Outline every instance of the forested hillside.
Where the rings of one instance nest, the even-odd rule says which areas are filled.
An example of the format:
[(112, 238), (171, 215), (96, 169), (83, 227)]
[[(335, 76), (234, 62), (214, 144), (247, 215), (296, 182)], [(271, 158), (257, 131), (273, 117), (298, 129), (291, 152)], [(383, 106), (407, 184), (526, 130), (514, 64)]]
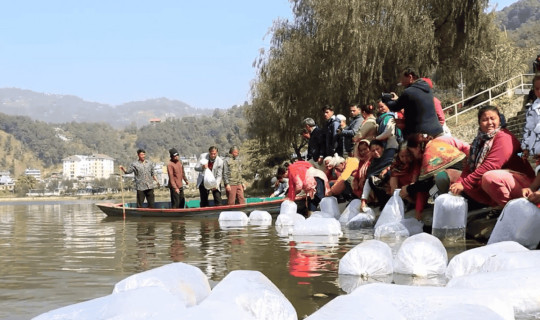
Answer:
[[(507, 30), (508, 36), (515, 42), (518, 47), (540, 53), (540, 43), (538, 39), (538, 35), (540, 30), (540, 1), (536, 0), (521, 0), (505, 8), (497, 13), (497, 22), (501, 27), (501, 29)], [(537, 57), (535, 53), (533, 58)]]
[(3, 150), (4, 156), (0, 163), (0, 170), (10, 170), (12, 174), (21, 174), (21, 170), (16, 168), (43, 168), (47, 171), (60, 171), (62, 159), (75, 154), (89, 155), (95, 153), (105, 154), (116, 159), (118, 164), (126, 164), (136, 159), (136, 148), (143, 148), (147, 150), (148, 157), (155, 161), (165, 161), (169, 159), (168, 149), (174, 147), (178, 149), (182, 155), (187, 156), (204, 152), (212, 145), (218, 146), (222, 150), (226, 150), (234, 144), (240, 145), (247, 138), (245, 121), (243, 115), (245, 107), (234, 107), (228, 110), (214, 110), (211, 115), (167, 120), (161, 123), (147, 125), (139, 129), (133, 126), (122, 129), (115, 129), (110, 125), (102, 123), (80, 123), (74, 122), (54, 124), (33, 120), (25, 116), (12, 116), (0, 113), (0, 146)]

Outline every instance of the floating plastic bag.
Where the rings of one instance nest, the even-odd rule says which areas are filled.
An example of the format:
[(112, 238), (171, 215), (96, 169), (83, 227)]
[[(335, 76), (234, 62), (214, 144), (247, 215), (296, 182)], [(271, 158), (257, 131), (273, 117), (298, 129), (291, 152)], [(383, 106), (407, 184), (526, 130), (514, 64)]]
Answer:
[(246, 213), (245, 213), (241, 211), (224, 211), (220, 213), (218, 220), (221, 221), (246, 221), (246, 223), (249, 219)]
[(490, 256), (481, 267), (481, 272), (491, 272), (507, 270), (514, 270), (524, 268), (535, 267), (540, 266), (540, 251), (536, 250), (526, 250), (528, 251), (512, 252), (505, 252)]
[(404, 217), (404, 206), (403, 201), (399, 195), (400, 189), (396, 189), (384, 207), (379, 218), (375, 224), (375, 228), (376, 228), (385, 224), (392, 223), (400, 222)]
[(204, 180), (203, 178), (204, 187), (209, 190), (213, 189), (218, 188), (217, 180), (215, 179), (214, 175), (210, 169), (206, 168), (204, 172)]
[[(218, 314), (226, 314), (229, 308), (238, 308), (250, 315), (252, 319), (267, 320), (281, 319), (286, 320), (297, 320), (298, 316), (293, 306), (283, 294), (265, 275), (258, 271), (237, 270), (231, 272), (213, 288), (211, 294), (198, 306), (193, 308), (205, 308), (209, 304), (217, 303), (224, 305), (223, 309), (206, 308), (211, 312)], [(193, 319), (192, 317), (179, 315), (180, 318)]]
[(515, 241), (530, 249), (535, 249), (540, 241), (540, 209), (525, 198), (512, 200), (507, 203), (498, 219), (489, 239), (488, 244), (504, 241)]
[(467, 219), (468, 206), (465, 198), (448, 193), (438, 196), (435, 200), (432, 227), (432, 234), (438, 238), (453, 241), (465, 238), (465, 234)]
[(330, 196), (332, 197), (325, 197), (321, 200), (319, 205), (322, 212), (324, 212), (332, 214), (334, 218), (339, 219), (340, 215), (340, 209), (339, 211), (338, 203), (336, 197)]
[(424, 232), (423, 231), (424, 222), (418, 220), (415, 218), (406, 218), (401, 221), (401, 223), (407, 230), (410, 236)]
[(366, 212), (362, 212), (357, 214), (345, 224), (350, 229), (354, 229), (369, 228), (373, 227), (375, 220), (375, 214), (371, 208), (368, 208)]
[(278, 226), (291, 226), (300, 221), (304, 221), (305, 217), (301, 215), (296, 213), (292, 214), (287, 214), (289, 213), (283, 214), (284, 213), (280, 214), (279, 214), (276, 220), (275, 225)]
[(398, 251), (395, 259), (394, 272), (405, 274), (410, 274), (418, 276), (425, 276), (441, 274), (445, 274), (448, 259), (446, 250), (441, 241), (437, 238), (426, 233), (421, 233), (410, 237), (405, 240)]
[(263, 221), (270, 222), (272, 221), (272, 217), (270, 213), (267, 211), (257, 210), (255, 210), (251, 212), (249, 216), (249, 220), (250, 222), (255, 221)]
[(210, 287), (206, 275), (198, 268), (184, 263), (179, 262), (169, 264), (153, 269), (132, 275), (117, 283), (114, 288), (113, 293), (117, 293), (145, 287), (161, 287), (167, 290), (172, 294), (177, 296), (178, 303), (181, 303), (188, 307), (198, 304), (208, 296), (210, 292)]
[(340, 216), (339, 219), (340, 223), (346, 224), (349, 221), (360, 212), (361, 200), (359, 199), (353, 199), (346, 208)]
[(339, 263), (339, 274), (344, 274), (355, 275), (365, 277), (382, 276), (394, 273), (393, 272), (393, 258), (391, 248), (384, 242), (377, 240), (368, 240), (357, 245), (343, 256)]
[[(493, 297), (501, 298), (506, 302), (512, 304), (515, 312), (518, 319), (536, 319), (540, 311), (540, 276), (540, 266), (515, 270), (511, 270), (482, 273), (459, 277), (454, 278), (448, 282), (447, 288), (454, 288), (482, 290), (489, 292), (490, 299)], [(484, 319), (480, 317), (476, 319)]]
[(529, 250), (516, 242), (510, 241), (505, 241), (467, 250), (453, 257), (449, 263), (446, 272), (446, 277), (449, 279), (456, 277), (473, 274), (481, 271), (482, 266), (490, 256), (495, 256), (495, 255), (507, 252), (516, 252), (527, 251)]
[(310, 217), (329, 218), (335, 218), (334, 214), (324, 211), (314, 211), (310, 216)]
[(405, 225), (400, 222), (395, 222), (391, 223), (387, 223), (375, 228), (374, 237), (377, 238), (405, 238), (410, 236), (409, 232)]
[(343, 234), (341, 230), (341, 224), (336, 219), (332, 218), (309, 218), (304, 221), (299, 221), (295, 223), (292, 232), (293, 236), (312, 235), (321, 236), (336, 235), (340, 236)]
[(281, 203), (280, 208), (280, 214), (297, 214), (297, 204), (293, 201), (289, 200), (285, 200)]

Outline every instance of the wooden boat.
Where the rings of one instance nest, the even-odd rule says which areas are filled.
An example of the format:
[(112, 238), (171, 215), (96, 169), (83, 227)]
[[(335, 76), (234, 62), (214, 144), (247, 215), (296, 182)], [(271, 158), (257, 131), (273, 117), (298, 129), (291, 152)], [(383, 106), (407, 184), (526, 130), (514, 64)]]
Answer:
[[(123, 217), (125, 211), (125, 217), (218, 217), (222, 211), (243, 211), (247, 213), (256, 210), (263, 210), (273, 214), (279, 213), (281, 203), (287, 198), (279, 197), (272, 197), (270, 198), (246, 198), (246, 204), (213, 206), (213, 201), (210, 200), (210, 206), (201, 208), (199, 205), (199, 200), (191, 200), (186, 202), (185, 208), (179, 209), (170, 209), (170, 202), (155, 202), (155, 208), (137, 208), (135, 203), (126, 203), (124, 208), (122, 203), (99, 203), (95, 205), (108, 216), (112, 216)], [(297, 198), (295, 201), (299, 207), (299, 211), (305, 207), (305, 198)]]

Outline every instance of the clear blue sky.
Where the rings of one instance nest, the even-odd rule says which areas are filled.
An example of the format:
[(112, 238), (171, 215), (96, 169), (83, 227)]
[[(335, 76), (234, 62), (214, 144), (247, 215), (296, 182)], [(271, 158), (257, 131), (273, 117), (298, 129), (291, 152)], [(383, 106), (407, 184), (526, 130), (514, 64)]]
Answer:
[[(14, 0), (3, 1), (0, 12), (0, 88), (12, 87), (48, 93), (76, 95), (85, 100), (117, 105), (125, 102), (164, 97), (182, 101), (194, 107), (205, 108), (228, 108), (249, 99), (250, 82), (255, 78), (256, 71), (252, 64), (259, 54), (259, 49), (268, 46), (270, 36), (266, 36), (274, 20), (292, 17), (290, 3), (286, 0), (234, 0), (228, 1), (144, 0)], [(517, 0), (499, 0), (498, 11)]]

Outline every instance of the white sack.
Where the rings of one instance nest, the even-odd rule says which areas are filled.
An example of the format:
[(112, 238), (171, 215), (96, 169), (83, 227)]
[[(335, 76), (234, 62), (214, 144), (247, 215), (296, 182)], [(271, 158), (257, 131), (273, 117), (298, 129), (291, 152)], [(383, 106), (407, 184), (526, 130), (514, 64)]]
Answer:
[(400, 222), (407, 230), (410, 236), (424, 232), (423, 231), (424, 222), (418, 220), (415, 218), (408, 218), (404, 219)]
[(402, 320), (408, 319), (404, 315), (399, 312), (394, 306), (383, 297), (378, 296), (376, 297), (367, 296), (360, 299), (357, 297), (350, 295), (341, 295), (330, 301), (314, 313), (305, 319), (308, 320), (355, 320), (359, 319)]
[(488, 244), (504, 241), (515, 241), (530, 249), (535, 249), (540, 241), (540, 209), (525, 198), (512, 200), (507, 203), (497, 221), (488, 241)]
[(368, 208), (366, 212), (361, 212), (357, 214), (345, 224), (349, 229), (353, 229), (370, 228), (374, 226), (375, 220), (376, 219), (375, 214), (371, 208)]
[(199, 268), (180, 262), (172, 263), (127, 277), (116, 284), (113, 290), (113, 294), (127, 291), (144, 287), (160, 287), (165, 289), (178, 298), (178, 302), (184, 304), (187, 308), (199, 303), (209, 295), (210, 291), (210, 286), (207, 277)]
[[(289, 320), (297, 320), (298, 318), (295, 310), (293, 306), (281, 292), (268, 278), (258, 271), (237, 270), (231, 272), (220, 282), (214, 287), (211, 293), (198, 307), (205, 308), (210, 304), (221, 303), (226, 307), (238, 308), (244, 311), (255, 319), (260, 320), (272, 320), (276, 319)], [(222, 310), (213, 310), (214, 313), (226, 312), (227, 308)]]
[(478, 273), (467, 276), (457, 277), (449, 281), (447, 288), (457, 288), (480, 289), (490, 292), (489, 299), (494, 297), (499, 298), (512, 305), (516, 314), (523, 318), (526, 316), (540, 315), (540, 265), (536, 267), (516, 270), (511, 270), (483, 273)]
[(499, 320), (503, 320), (504, 318), (491, 309), (485, 306), (469, 304), (467, 303), (458, 303), (445, 308), (439, 311), (431, 320), (476, 320), (480, 319)]
[(432, 227), (435, 229), (449, 229), (466, 228), (468, 207), (467, 202), (462, 196), (457, 196), (450, 193), (439, 195), (435, 200), (434, 207)]
[(204, 187), (209, 190), (214, 189), (219, 187), (215, 178), (214, 175), (210, 169), (206, 168), (204, 171), (204, 180), (203, 178)]
[(384, 207), (381, 213), (379, 218), (376, 223), (375, 228), (376, 228), (385, 224), (393, 223), (397, 223), (401, 221), (404, 217), (404, 205), (402, 200), (399, 195), (400, 189), (396, 189)]
[(249, 219), (246, 213), (241, 211), (224, 211), (220, 213), (218, 221), (243, 221), (247, 222)]
[(481, 272), (491, 272), (507, 270), (515, 270), (525, 268), (540, 266), (540, 251), (536, 250), (531, 250), (527, 251), (515, 252), (510, 252), (500, 253), (496, 255), (490, 256), (482, 266), (481, 268)]
[(266, 211), (256, 210), (255, 210), (251, 212), (249, 216), (249, 221), (267, 221), (271, 222), (272, 221), (272, 217), (270, 213)]
[(39, 320), (87, 320), (104, 319), (127, 320), (145, 320), (147, 319), (166, 320), (170, 319), (172, 314), (183, 314), (187, 311), (183, 301), (178, 299), (178, 297), (162, 287), (142, 287), (136, 289), (112, 294), (102, 297), (56, 309), (42, 314), (32, 319)]
[(340, 216), (339, 219), (340, 223), (344, 224), (351, 220), (351, 219), (359, 213), (360, 213), (361, 200), (359, 199), (353, 199), (346, 208)]
[(312, 218), (330, 218), (335, 219), (335, 217), (333, 213), (331, 213), (323, 211), (315, 211), (309, 216)]
[(446, 272), (446, 276), (449, 280), (455, 277), (472, 274), (480, 272), (482, 266), (489, 257), (495, 255), (506, 252), (512, 252), (527, 251), (529, 250), (516, 242), (510, 241), (506, 241), (497, 243), (471, 249), (463, 252), (453, 257), (449, 263)]
[(299, 221), (295, 223), (293, 229), (292, 233), (294, 236), (311, 235), (322, 236), (332, 235), (336, 235), (340, 236), (343, 234), (341, 230), (341, 224), (336, 219), (332, 218), (308, 218), (303, 221)]
[(304, 221), (305, 217), (297, 213), (290, 214), (288, 213), (284, 214), (282, 213), (278, 215), (278, 216), (275, 223), (276, 226), (291, 226), (298, 222)]
[(390, 223), (384, 224), (375, 227), (374, 236), (376, 238), (405, 238), (409, 236), (409, 232), (405, 226), (400, 222), (394, 222)]
[(338, 273), (343, 274), (356, 275), (365, 277), (382, 276), (394, 273), (393, 272), (393, 258), (391, 248), (384, 242), (377, 240), (368, 240), (357, 245), (343, 256), (339, 263)]
[(410, 274), (423, 277), (431, 275), (441, 274), (445, 273), (448, 260), (447, 253), (445, 248), (439, 239), (426, 233), (421, 233), (410, 237), (405, 240), (398, 251), (395, 258), (394, 269), (395, 273)]
[(293, 201), (289, 200), (285, 200), (281, 203), (280, 208), (280, 214), (296, 214), (297, 212), (297, 204)]
[[(510, 320), (514, 320), (514, 314), (512, 306), (503, 300), (496, 297), (492, 297), (488, 291), (440, 287), (432, 287), (412, 286), (388, 284), (368, 284), (358, 288), (350, 294), (356, 297), (357, 301), (361, 301), (370, 297), (380, 297), (387, 301), (409, 320), (422, 319), (432, 319), (443, 310), (454, 305), (464, 303), (486, 307), (492, 310), (504, 319)], [(386, 306), (373, 305), (372, 308), (378, 310)]]
[(339, 211), (338, 203), (336, 197), (330, 196), (332, 197), (325, 197), (321, 200), (319, 205), (322, 212), (324, 212), (332, 214), (334, 218), (339, 219), (340, 215), (340, 209)]

